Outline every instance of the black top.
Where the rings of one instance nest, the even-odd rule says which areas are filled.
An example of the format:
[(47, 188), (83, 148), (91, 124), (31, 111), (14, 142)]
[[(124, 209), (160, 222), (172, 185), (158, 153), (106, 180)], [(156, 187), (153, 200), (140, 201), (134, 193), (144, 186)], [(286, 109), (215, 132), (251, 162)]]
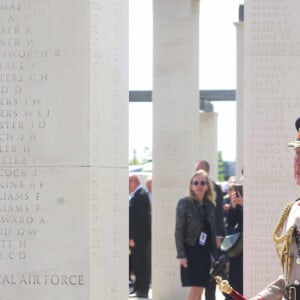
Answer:
[(228, 210), (227, 221), (228, 225), (235, 228), (234, 232), (243, 232), (243, 206), (239, 205), (237, 205), (236, 208), (229, 207), (231, 208)]

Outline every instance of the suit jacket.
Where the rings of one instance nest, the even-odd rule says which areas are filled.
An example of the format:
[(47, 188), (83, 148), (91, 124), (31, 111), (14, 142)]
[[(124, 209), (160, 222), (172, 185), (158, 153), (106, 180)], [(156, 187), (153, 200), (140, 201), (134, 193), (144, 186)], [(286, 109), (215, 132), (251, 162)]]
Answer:
[[(185, 249), (184, 244), (195, 245), (199, 240), (200, 234), (203, 228), (204, 221), (197, 210), (197, 206), (198, 204), (196, 200), (193, 200), (188, 197), (180, 199), (177, 205), (176, 213), (175, 239), (177, 251), (177, 258), (182, 258), (186, 257)], [(212, 234), (211, 239), (212, 243), (211, 247), (213, 252), (215, 251), (216, 247), (216, 233), (214, 209), (214, 204), (206, 200), (204, 200), (206, 207), (206, 218), (210, 225)]]
[(145, 242), (149, 240), (151, 235), (151, 218), (150, 203), (149, 198), (146, 192), (142, 187), (135, 192), (134, 196), (130, 199), (129, 204), (129, 239), (133, 239), (136, 242)]
[(216, 229), (216, 235), (219, 236), (224, 237), (225, 235), (225, 224), (224, 220), (223, 203), (223, 195), (220, 186), (218, 185), (213, 181), (213, 185), (216, 195), (215, 217)]

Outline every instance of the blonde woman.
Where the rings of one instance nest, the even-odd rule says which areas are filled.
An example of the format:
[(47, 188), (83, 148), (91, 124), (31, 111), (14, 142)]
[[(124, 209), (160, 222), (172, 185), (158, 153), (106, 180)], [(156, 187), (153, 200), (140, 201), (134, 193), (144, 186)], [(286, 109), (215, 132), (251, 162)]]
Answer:
[(180, 199), (177, 205), (176, 212), (175, 238), (178, 258), (181, 270), (181, 281), (183, 287), (191, 287), (186, 300), (200, 300), (204, 289), (208, 285), (209, 279), (209, 273), (211, 266), (211, 254), (215, 252), (216, 248), (216, 235), (214, 210), (215, 204), (215, 195), (212, 184), (207, 174), (204, 170), (198, 170), (191, 178), (189, 184), (189, 196)]

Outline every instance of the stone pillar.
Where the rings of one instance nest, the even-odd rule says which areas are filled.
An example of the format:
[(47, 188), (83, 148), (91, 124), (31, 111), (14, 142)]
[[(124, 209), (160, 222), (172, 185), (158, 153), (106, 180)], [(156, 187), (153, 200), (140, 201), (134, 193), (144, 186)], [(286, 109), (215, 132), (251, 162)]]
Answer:
[(3, 271), (0, 280), (2, 298), (14, 300), (21, 299), (42, 300), (126, 299), (128, 291), (127, 279), (128, 275), (128, 217), (126, 213), (128, 209), (128, 148), (127, 135), (128, 113), (128, 40), (128, 0), (103, 1), (23, 1), (13, 2), (0, 0), (1, 25), (0, 54), (1, 59), (0, 92), (1, 115), (0, 128), (0, 209), (1, 235), (0, 266)]
[(299, 82), (300, 56), (300, 36), (296, 33), (300, 31), (299, 14), (300, 4), (297, 0), (275, 2), (263, 0), (264, 1), (245, 1), (244, 64), (244, 97), (245, 113), (244, 140), (245, 149), (244, 156), (245, 187), (244, 208), (244, 292), (247, 299), (273, 280), (282, 272), (272, 239), (272, 233), (287, 202), (295, 200), (300, 189), (295, 186), (293, 176), (293, 159), (294, 151), (287, 147), (288, 142), (296, 136), (294, 122), (299, 115), (300, 107), (300, 87)]
[(209, 162), (210, 166), (210, 178), (214, 180), (214, 181), (218, 181), (218, 163), (217, 140), (217, 136), (218, 132), (217, 130), (218, 114), (214, 112), (206, 112), (200, 111), (200, 139), (201, 143), (200, 148), (200, 153), (197, 160), (205, 160)]
[(244, 7), (242, 4), (239, 8), (239, 22), (235, 22), (236, 30), (237, 54), (237, 64), (236, 95), (236, 122), (237, 126), (236, 131), (236, 176), (238, 180), (241, 176), (244, 163), (244, 153), (243, 155), (244, 147), (244, 111), (243, 90), (244, 68), (244, 22), (243, 17)]
[(194, 167), (199, 151), (199, 121), (198, 117), (199, 105), (198, 55), (199, 51), (199, 0), (155, 0), (153, 4), (154, 20), (154, 55), (153, 98), (153, 208), (152, 217), (153, 235), (152, 252), (153, 256), (152, 275), (153, 299), (183, 299), (186, 290), (181, 287), (179, 271), (179, 265), (176, 254), (174, 235), (175, 223), (175, 211), (178, 200), (187, 194), (189, 180), (194, 171)]

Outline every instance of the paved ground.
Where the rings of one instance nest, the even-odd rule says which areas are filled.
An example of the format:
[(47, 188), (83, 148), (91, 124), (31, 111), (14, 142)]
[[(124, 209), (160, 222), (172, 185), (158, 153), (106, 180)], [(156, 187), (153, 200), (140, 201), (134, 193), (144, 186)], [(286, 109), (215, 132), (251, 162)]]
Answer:
[[(216, 291), (216, 300), (223, 300), (226, 298), (224, 298), (223, 294), (218, 291)], [(129, 300), (132, 300), (136, 299), (134, 300), (143, 299), (152, 299), (152, 291), (150, 290), (149, 294), (149, 298), (140, 298), (130, 297)], [(202, 300), (205, 300), (205, 297), (203, 297)], [(158, 300), (160, 299), (155, 299)]]

